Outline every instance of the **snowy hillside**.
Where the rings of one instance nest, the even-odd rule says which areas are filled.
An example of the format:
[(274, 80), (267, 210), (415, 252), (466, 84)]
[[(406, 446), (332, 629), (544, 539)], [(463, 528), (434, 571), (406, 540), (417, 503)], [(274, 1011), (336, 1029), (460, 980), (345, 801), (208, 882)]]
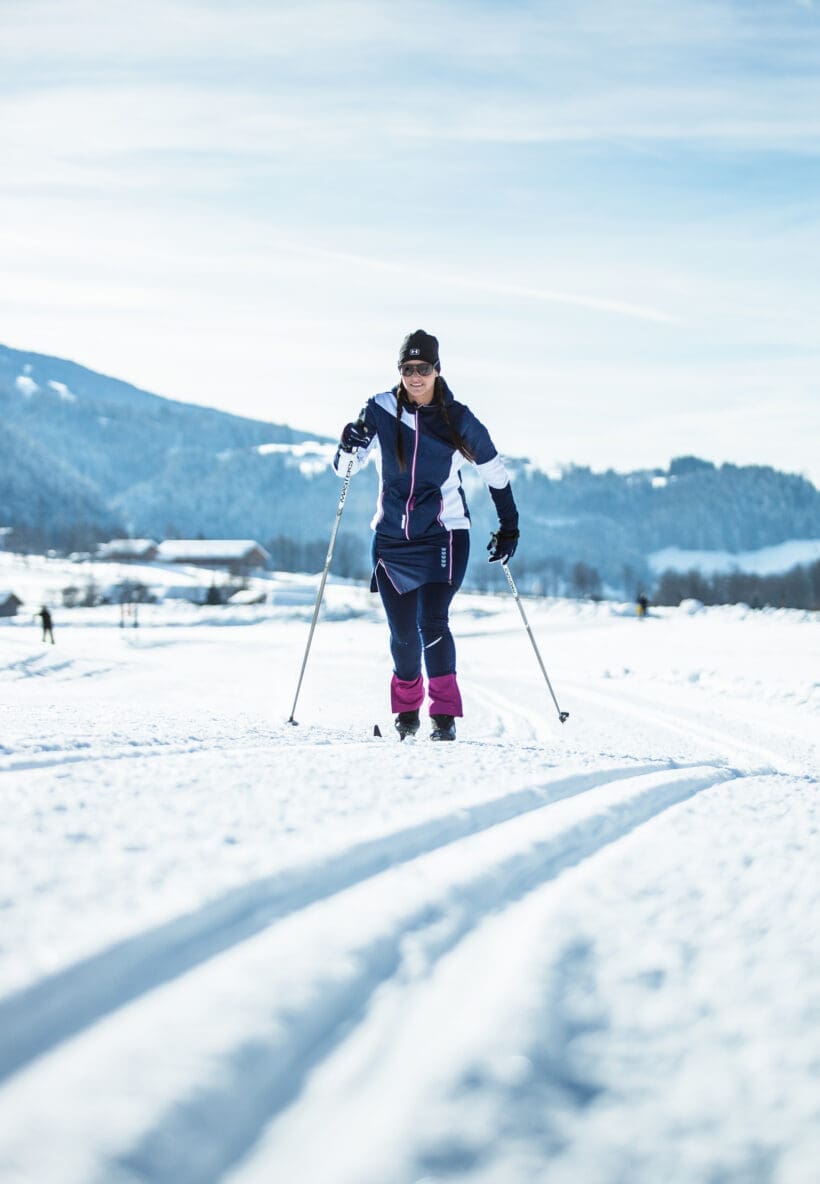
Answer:
[(677, 548), (666, 548), (649, 556), (649, 564), (654, 573), (661, 573), (668, 570), (685, 572), (694, 568), (705, 575), (736, 570), (763, 575), (783, 573), (796, 566), (808, 567), (820, 560), (820, 539), (806, 540), (789, 540), (777, 545), (752, 551), (733, 553), (725, 551), (688, 551)]
[(559, 726), (516, 609), (499, 576), (499, 596), (460, 596), (454, 616), (466, 710), (455, 745), (395, 741), (386, 698), (389, 662), (379, 603), (363, 589), (331, 583), (297, 711), (298, 727), (287, 726), (311, 610), (306, 604), (207, 610), (184, 605), (143, 606), (139, 628), (120, 629), (115, 607), (55, 613), (55, 646), (42, 644), (29, 615), (0, 623), (2, 849), (0, 853), (0, 1174), (3, 1184), (272, 1184), (531, 1184), (814, 1184), (820, 1149), (820, 918), (818, 770), (820, 634), (809, 613), (662, 610), (639, 622), (628, 606), (533, 600), (526, 607), (568, 722)]
[[(362, 404), (342, 408), (322, 440), (283, 424), (264, 423), (162, 398), (67, 361), (0, 347), (0, 527), (13, 526), (16, 549), (87, 551), (98, 541), (128, 534), (157, 538), (254, 538), (268, 549), (278, 567), (304, 571), (322, 563), (339, 486), (327, 463), (342, 425)], [(506, 457), (521, 515), (522, 537), (517, 566), (522, 588), (553, 595), (602, 593), (630, 597), (652, 588), (663, 567), (649, 564), (649, 556), (669, 551), (673, 566), (682, 553), (703, 552), (706, 570), (715, 569), (715, 554), (728, 553), (730, 568), (742, 553), (768, 548), (770, 571), (775, 550), (794, 539), (816, 545), (820, 535), (820, 493), (807, 479), (762, 465), (716, 465), (695, 457), (677, 457), (665, 468), (626, 473), (598, 472), (570, 464), (551, 477), (529, 460)], [(337, 571), (364, 579), (369, 567), (369, 524), (376, 503), (377, 479), (372, 467), (351, 482), (337, 560)], [(477, 536), (486, 539), (496, 523), (493, 505), (479, 477), (465, 464), (465, 483)], [(484, 565), (473, 565), (466, 579), (483, 592)], [(299, 405), (290, 399), (270, 409), (296, 418)], [(502, 425), (495, 443), (506, 452)]]
[[(0, 410), (5, 428), (0, 438), (0, 525), (13, 525), (16, 537), (38, 550), (53, 546), (86, 550), (92, 542), (126, 531), (164, 535), (177, 518), (181, 533), (231, 536), (208, 525), (231, 506), (234, 485), (243, 490), (242, 473), (230, 464), (234, 453), (253, 458), (261, 446), (277, 443), (297, 445), (310, 437), (285, 425), (262, 422), (164, 398), (63, 359), (0, 347)], [(158, 515), (143, 531), (136, 525), (140, 514), (150, 517), (146, 505)], [(255, 523), (246, 522), (237, 537), (259, 533)], [(283, 465), (256, 465), (265, 477)]]

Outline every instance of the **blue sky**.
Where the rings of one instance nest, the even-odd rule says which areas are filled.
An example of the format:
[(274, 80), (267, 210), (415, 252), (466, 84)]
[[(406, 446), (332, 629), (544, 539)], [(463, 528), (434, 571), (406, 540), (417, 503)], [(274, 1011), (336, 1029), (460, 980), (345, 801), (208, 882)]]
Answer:
[(58, 354), (170, 396), (333, 435), (370, 394), (393, 383), (397, 346), (406, 332), (420, 326), (440, 336), (444, 372), (455, 392), (485, 420), (500, 450), (551, 466), (570, 462), (623, 469), (664, 464), (684, 452), (737, 463), (768, 463), (820, 479), (820, 6), (807, 0), (563, 2), (326, 2), (2, 0), (0, 27), (0, 341), (14, 347)]

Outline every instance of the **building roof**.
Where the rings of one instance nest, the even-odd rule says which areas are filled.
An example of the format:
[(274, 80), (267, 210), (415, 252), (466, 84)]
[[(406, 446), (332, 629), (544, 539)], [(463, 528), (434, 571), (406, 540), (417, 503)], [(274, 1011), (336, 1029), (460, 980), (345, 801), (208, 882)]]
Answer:
[(230, 605), (255, 605), (265, 603), (267, 592), (263, 589), (243, 589), (234, 593), (227, 598)]
[(199, 540), (165, 540), (158, 546), (157, 559), (161, 561), (176, 562), (240, 562), (247, 559), (253, 554), (258, 554), (264, 561), (269, 558), (268, 552), (255, 540), (238, 540), (234, 539), (222, 540), (211, 539)]
[(129, 555), (140, 558), (158, 546), (154, 539), (115, 539), (99, 546), (97, 553), (98, 557), (103, 558), (113, 554), (124, 556)]

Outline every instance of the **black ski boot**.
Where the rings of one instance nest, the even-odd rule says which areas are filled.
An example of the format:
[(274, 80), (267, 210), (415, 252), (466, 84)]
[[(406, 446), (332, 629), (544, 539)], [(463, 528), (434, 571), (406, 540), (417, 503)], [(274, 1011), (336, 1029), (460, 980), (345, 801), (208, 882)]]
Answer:
[(456, 737), (455, 721), (453, 715), (432, 715), (431, 720), (434, 726), (429, 739), (435, 741), (454, 741)]
[(408, 736), (413, 737), (418, 731), (420, 726), (419, 709), (414, 709), (416, 710), (400, 712), (395, 719), (395, 727), (398, 733), (399, 737), (402, 741)]

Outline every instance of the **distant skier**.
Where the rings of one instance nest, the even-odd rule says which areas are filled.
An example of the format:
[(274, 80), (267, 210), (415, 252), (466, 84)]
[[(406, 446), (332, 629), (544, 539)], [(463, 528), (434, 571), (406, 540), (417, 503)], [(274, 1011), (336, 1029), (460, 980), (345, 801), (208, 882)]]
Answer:
[(42, 606), (37, 616), (41, 619), (42, 627), (42, 641), (45, 643), (48, 637), (53, 645), (54, 643), (53, 622), (51, 614), (49, 610), (46, 606)]
[(456, 651), (449, 625), (449, 606), (464, 577), (468, 561), (470, 521), (459, 472), (463, 461), (472, 462), (488, 487), (499, 518), (499, 530), (491, 535), (489, 560), (506, 562), (514, 555), (519, 537), (518, 514), (508, 475), (486, 428), (464, 404), (457, 402), (441, 374), (438, 339), (418, 329), (403, 340), (398, 356), (399, 384), (369, 400), (356, 421), (345, 425), (333, 465), (339, 477), (346, 475), (352, 459), (354, 473), (374, 454), (380, 471), (380, 488), (374, 520), (372, 591), (378, 591), (386, 610), (394, 668), (391, 684), (391, 708), (398, 713), (394, 724), (402, 740), (420, 729), (419, 711), (425, 696), (421, 658), (427, 671), (432, 741), (455, 740), (455, 718), (464, 714), (456, 674)]
[(636, 613), (639, 619), (643, 619), (648, 613), (649, 601), (645, 594), (641, 594), (637, 597), (636, 604)]

